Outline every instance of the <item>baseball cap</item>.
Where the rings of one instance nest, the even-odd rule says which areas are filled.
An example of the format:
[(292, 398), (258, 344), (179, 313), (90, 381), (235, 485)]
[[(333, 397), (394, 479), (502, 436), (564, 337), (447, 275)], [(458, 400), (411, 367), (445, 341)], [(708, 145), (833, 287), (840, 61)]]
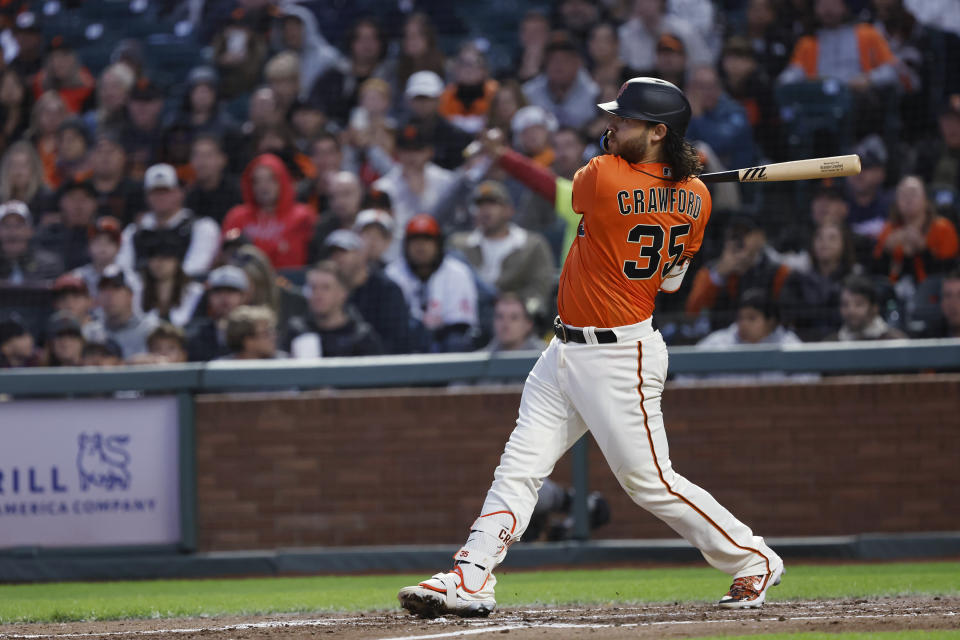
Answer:
[(66, 334), (72, 334), (82, 338), (82, 330), (80, 322), (70, 313), (65, 311), (58, 311), (49, 318), (47, 325), (47, 336), (54, 337)]
[(162, 229), (160, 230), (151, 230), (143, 232), (142, 244), (144, 256), (148, 258), (153, 257), (173, 257), (182, 258), (185, 252), (185, 246), (176, 232), (168, 229)]
[(439, 75), (432, 71), (425, 70), (416, 72), (410, 76), (407, 82), (404, 96), (409, 99), (416, 97), (420, 97), (437, 98), (444, 92), (444, 84)]
[(746, 210), (736, 211), (728, 221), (725, 231), (727, 237), (737, 238), (753, 231), (759, 230), (762, 228), (760, 223), (759, 216), (752, 211)]
[(385, 191), (372, 187), (371, 187), (365, 199), (364, 206), (366, 208), (378, 209), (386, 212), (390, 212), (392, 208), (392, 203), (390, 195)]
[(9, 215), (17, 215), (30, 225), (32, 220), (30, 211), (26, 204), (20, 201), (14, 200), (10, 200), (0, 206), (0, 222)]
[(229, 265), (224, 265), (210, 272), (207, 281), (208, 288), (212, 290), (219, 289), (231, 289), (244, 292), (249, 291), (249, 281), (245, 272), (237, 266)]
[(520, 109), (516, 112), (511, 120), (511, 129), (514, 134), (518, 134), (529, 127), (538, 125), (546, 127), (548, 131), (552, 132), (556, 130), (558, 125), (556, 119), (552, 114), (541, 107), (536, 105), (530, 105)]
[(14, 31), (27, 31), (42, 32), (35, 14), (28, 10), (17, 15), (14, 25)]
[(58, 51), (73, 52), (73, 47), (62, 34), (55, 35), (49, 40), (47, 48), (48, 52)]
[(72, 130), (78, 133), (85, 141), (89, 146), (90, 142), (90, 134), (88, 129), (81, 118), (73, 116), (63, 120), (57, 128), (57, 135), (68, 130)]
[(102, 142), (108, 143), (125, 151), (120, 131), (116, 128), (110, 127), (98, 127), (95, 138), (95, 144), (98, 145)]
[(817, 188), (813, 194), (812, 199), (815, 199), (823, 197), (838, 200), (845, 200), (844, 195), (840, 188), (831, 182), (823, 181)]
[(441, 233), (439, 226), (436, 220), (428, 214), (423, 213), (413, 216), (406, 226), (405, 233), (406, 237), (422, 236), (439, 237)]
[(350, 251), (364, 249), (364, 241), (357, 233), (351, 230), (343, 229), (338, 229), (329, 234), (324, 242), (325, 247), (334, 248)]
[(662, 50), (671, 51), (678, 53), (685, 53), (685, 47), (682, 41), (676, 36), (670, 33), (663, 33), (658, 40), (656, 48), (658, 51)]
[(477, 204), (485, 202), (493, 202), (507, 205), (511, 204), (511, 200), (505, 187), (499, 182), (491, 180), (487, 180), (478, 185), (472, 195), (472, 201)]
[(92, 199), (97, 199), (98, 195), (91, 180), (87, 179), (79, 179), (75, 176), (63, 182), (57, 192), (57, 199), (58, 201), (68, 193), (77, 190), (85, 191)]
[(747, 57), (753, 57), (756, 55), (749, 39), (743, 36), (735, 35), (727, 39), (722, 50), (724, 55), (737, 55)]
[(885, 166), (888, 158), (886, 148), (880, 136), (876, 134), (872, 134), (862, 139), (855, 149), (855, 153), (860, 157), (862, 168), (868, 168), (880, 166)]
[(111, 264), (105, 268), (98, 282), (98, 288), (111, 287), (122, 287), (132, 291), (131, 285), (127, 282), (123, 269), (115, 264)]
[(89, 293), (87, 285), (83, 278), (72, 273), (65, 273), (58, 277), (54, 282), (52, 286), (52, 290), (55, 295), (66, 293), (80, 293), (85, 295)]
[(114, 340), (104, 336), (92, 341), (88, 341), (85, 345), (83, 351), (83, 356), (86, 357), (92, 355), (109, 356), (121, 359), (123, 358), (122, 350), (118, 343)]
[(544, 51), (546, 57), (555, 52), (569, 52), (579, 55), (580, 51), (577, 45), (569, 34), (564, 31), (556, 31), (550, 36)]
[(187, 77), (187, 85), (191, 88), (201, 84), (205, 84), (215, 88), (219, 85), (219, 76), (214, 68), (206, 65), (202, 65), (193, 68), (189, 73)]
[(411, 150), (421, 150), (430, 147), (434, 145), (433, 132), (422, 123), (413, 121), (399, 128), (396, 133), (396, 145), (398, 149)]
[(8, 340), (19, 337), (28, 333), (26, 324), (20, 314), (13, 312), (0, 321), (0, 345), (5, 344)]
[(355, 232), (359, 232), (368, 226), (374, 224), (381, 226), (389, 235), (393, 234), (395, 227), (395, 221), (392, 215), (382, 210), (370, 208), (360, 211), (357, 216), (353, 229)]
[(120, 244), (121, 240), (122, 230), (120, 221), (116, 218), (112, 216), (102, 216), (94, 221), (90, 226), (88, 230), (88, 239), (92, 239), (97, 236), (103, 234), (111, 238), (116, 244)]
[(168, 164), (155, 164), (148, 168), (144, 175), (144, 189), (148, 191), (153, 189), (164, 188), (175, 188), (179, 186), (179, 182), (174, 168)]

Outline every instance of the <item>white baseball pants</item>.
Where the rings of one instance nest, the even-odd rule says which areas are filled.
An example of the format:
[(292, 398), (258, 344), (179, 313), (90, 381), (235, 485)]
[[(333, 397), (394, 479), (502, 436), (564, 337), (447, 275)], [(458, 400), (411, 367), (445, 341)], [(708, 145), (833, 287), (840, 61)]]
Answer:
[(614, 329), (619, 341), (613, 344), (595, 344), (594, 328), (585, 328), (586, 338), (594, 344), (564, 343), (554, 338), (529, 374), (523, 391), (517, 424), (507, 443), (483, 507), (483, 515), (505, 510), (515, 515), (517, 523), (514, 538), (519, 537), (529, 522), (543, 478), (550, 476), (558, 459), (589, 429), (622, 487), (633, 501), (665, 522), (700, 551), (710, 565), (735, 577), (766, 574), (782, 562), (766, 544), (703, 489), (676, 473), (672, 468), (661, 408), (661, 397), (667, 372), (668, 358), (666, 344), (649, 319), (639, 324)]

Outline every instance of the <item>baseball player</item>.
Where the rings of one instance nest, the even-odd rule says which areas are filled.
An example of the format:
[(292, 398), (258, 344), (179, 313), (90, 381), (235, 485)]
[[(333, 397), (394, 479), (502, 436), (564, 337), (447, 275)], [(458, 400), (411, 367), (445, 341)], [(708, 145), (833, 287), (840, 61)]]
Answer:
[(603, 142), (608, 154), (593, 159), (573, 177), (572, 207), (582, 218), (578, 235), (564, 263), (559, 285), (556, 334), (531, 371), (524, 386), (516, 427), (508, 441), (482, 509), (463, 547), (455, 553), (453, 569), (398, 592), (401, 605), (412, 613), (430, 617), (448, 613), (464, 616), (485, 616), (495, 609), (493, 569), (503, 561), (510, 545), (522, 535), (536, 503), (538, 489), (563, 453), (589, 429), (622, 487), (635, 502), (661, 519), (702, 552), (709, 564), (733, 576), (733, 584), (718, 604), (728, 609), (761, 607), (769, 587), (778, 584), (785, 568), (781, 558), (705, 491), (672, 470), (660, 402), (669, 360), (663, 336), (651, 326), (657, 291), (676, 292), (693, 256), (699, 249), (712, 207), (709, 192), (696, 176), (701, 168), (696, 151), (683, 137), (692, 113), (685, 95), (673, 84), (654, 78), (633, 78), (623, 85), (615, 101), (597, 105), (611, 116)]

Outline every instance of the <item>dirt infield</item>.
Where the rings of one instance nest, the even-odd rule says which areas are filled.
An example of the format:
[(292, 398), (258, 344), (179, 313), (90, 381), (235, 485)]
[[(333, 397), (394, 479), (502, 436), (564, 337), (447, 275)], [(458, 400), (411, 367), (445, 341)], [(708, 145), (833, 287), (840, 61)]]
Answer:
[(400, 610), (353, 615), (279, 616), (240, 618), (153, 620), (21, 625), (0, 626), (0, 639), (49, 638), (119, 639), (124, 638), (175, 638), (179, 640), (273, 639), (294, 640), (333, 637), (349, 640), (372, 639), (481, 637), (506, 634), (515, 639), (549, 639), (590, 637), (598, 640), (690, 637), (778, 632), (823, 631), (850, 631), (943, 630), (960, 628), (960, 597), (911, 598), (769, 603), (761, 611), (724, 611), (710, 604), (669, 604), (611, 607), (505, 609), (479, 621), (444, 618), (429, 620), (414, 619)]

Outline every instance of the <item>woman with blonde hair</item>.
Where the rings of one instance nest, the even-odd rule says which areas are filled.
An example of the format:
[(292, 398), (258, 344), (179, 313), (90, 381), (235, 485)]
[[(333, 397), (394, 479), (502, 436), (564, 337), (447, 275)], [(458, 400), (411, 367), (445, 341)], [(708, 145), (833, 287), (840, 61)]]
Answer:
[(89, 112), (84, 116), (85, 123), (93, 135), (101, 127), (109, 127), (121, 125), (124, 121), (126, 108), (132, 90), (136, 82), (136, 75), (129, 65), (125, 63), (113, 63), (100, 74), (97, 84), (97, 104), (96, 109)]
[(878, 237), (873, 253), (875, 273), (887, 275), (892, 283), (904, 276), (911, 275), (917, 285), (930, 275), (948, 270), (960, 252), (960, 245), (956, 228), (947, 218), (937, 215), (932, 202), (928, 198), (923, 182), (916, 176), (905, 176), (898, 184), (887, 221)]
[(281, 326), (285, 326), (289, 318), (306, 313), (307, 303), (303, 294), (297, 291), (287, 278), (278, 275), (264, 252), (252, 244), (245, 244), (234, 251), (230, 258), (230, 263), (241, 268), (246, 274), (250, 284), (249, 304), (267, 306), (277, 314)]
[(53, 194), (43, 181), (44, 170), (42, 162), (34, 147), (27, 140), (20, 140), (10, 146), (0, 160), (0, 203), (15, 200), (25, 202), (32, 213), (41, 214), (53, 208)]

